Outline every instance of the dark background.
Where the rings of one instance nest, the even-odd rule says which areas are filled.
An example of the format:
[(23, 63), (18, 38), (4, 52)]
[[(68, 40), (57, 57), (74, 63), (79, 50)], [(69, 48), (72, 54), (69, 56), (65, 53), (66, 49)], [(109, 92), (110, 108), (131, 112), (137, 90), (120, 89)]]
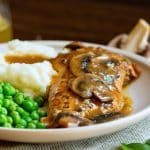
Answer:
[(32, 40), (38, 38), (50, 40), (79, 40), (93, 42), (102, 43), (106, 43), (114, 36), (119, 33), (129, 32), (131, 28), (135, 25), (139, 18), (143, 18), (150, 22), (150, 0), (10, 0), (10, 4), (12, 16), (13, 25), (14, 33), (14, 38), (16, 38), (28, 40)]

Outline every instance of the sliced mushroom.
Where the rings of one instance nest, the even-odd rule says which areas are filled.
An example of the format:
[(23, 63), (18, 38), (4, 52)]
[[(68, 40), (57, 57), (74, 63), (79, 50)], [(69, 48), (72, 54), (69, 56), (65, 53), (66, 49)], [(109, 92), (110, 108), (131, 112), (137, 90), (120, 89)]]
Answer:
[(92, 52), (89, 52), (89, 53), (77, 55), (72, 58), (70, 62), (70, 66), (69, 64), (72, 73), (76, 76), (77, 76), (81, 75), (85, 73), (89, 73), (89, 66), (91, 59), (94, 55)]
[(90, 120), (82, 117), (79, 113), (75, 112), (62, 112), (58, 114), (51, 123), (50, 126), (52, 128), (65, 128), (69, 127), (68, 128), (81, 126), (90, 125), (94, 123)]
[(119, 63), (123, 60), (123, 57), (117, 54), (107, 53), (102, 54), (101, 56), (95, 57), (95, 55), (91, 53), (87, 53), (89, 54), (83, 54), (75, 56), (71, 59), (70, 64), (70, 68), (73, 74), (77, 76), (84, 75), (82, 74), (89, 73), (94, 74), (100, 77), (106, 84), (110, 85), (110, 89), (116, 88), (120, 91), (121, 91), (124, 80), (123, 80), (125, 75), (125, 71), (123, 63)]
[[(90, 70), (89, 68), (90, 72), (95, 73), (99, 75), (102, 73), (106, 74), (104, 73), (114, 74), (115, 71), (116, 73), (116, 67), (119, 66), (120, 63), (118, 59), (115, 58), (115, 57), (108, 54), (104, 54), (104, 55), (99, 56), (91, 59), (91, 61)], [(119, 57), (119, 55), (116, 56)]]
[(92, 96), (92, 90), (93, 90), (91, 86), (92, 86), (91, 83), (93, 79), (93, 75), (92, 74), (88, 75), (90, 74), (84, 74), (86, 75), (82, 75), (78, 77), (73, 80), (72, 80), (71, 84), (71, 88), (73, 91), (74, 92), (80, 96), (84, 98), (88, 98)]
[(82, 75), (74, 79), (71, 84), (71, 88), (73, 91), (74, 92), (80, 96), (84, 98), (89, 98), (93, 96), (95, 96), (98, 100), (102, 102), (109, 101), (111, 100), (112, 102), (112, 98), (110, 92), (110, 91), (107, 85), (105, 84), (104, 83), (101, 78), (96, 75), (92, 74), (86, 74)]
[(95, 90), (94, 89), (93, 94), (94, 97), (102, 102), (112, 102), (113, 99), (112, 98), (110, 95), (103, 95), (99, 90)]
[(84, 44), (78, 41), (73, 41), (75, 42), (72, 42), (65, 46), (64, 48), (67, 49), (74, 51), (81, 48), (84, 48), (86, 46)]
[(126, 34), (120, 34), (115, 37), (110, 41), (109, 40), (108, 46), (117, 47), (117, 48), (121, 48), (123, 44), (124, 44), (127, 39), (128, 35)]
[(116, 54), (112, 54), (108, 53), (109, 54), (103, 54), (102, 56), (96, 57), (91, 59), (91, 63), (90, 65), (89, 72), (90, 72), (99, 76), (100, 76), (109, 87), (112, 91), (115, 88), (121, 91), (124, 80), (125, 72), (125, 67), (123, 63), (121, 63), (121, 60), (123, 60), (122, 56)]
[(121, 34), (112, 39), (108, 44), (110, 46), (112, 46), (127, 50), (132, 52), (140, 54), (143, 53), (144, 50), (148, 47), (149, 43), (148, 38), (149, 40), (150, 32), (150, 26), (145, 20), (141, 19), (138, 22), (128, 35), (126, 34)]
[(139, 54), (149, 59), (150, 61), (150, 44), (148, 44), (142, 52), (138, 53)]
[(116, 66), (119, 66), (120, 63), (119, 60), (122, 60), (122, 57), (119, 55), (107, 53), (101, 54), (101, 56), (97, 55), (97, 57), (95, 57), (95, 51), (93, 52), (89, 51), (89, 52), (78, 55), (73, 56), (70, 62), (69, 66), (71, 71), (75, 76), (79, 76), (86, 73), (90, 73), (95, 74), (101, 76), (103, 72), (103, 74), (107, 73), (111, 75), (114, 75), (116, 71)]
[(148, 40), (150, 33), (150, 26), (145, 20), (141, 19), (139, 21), (129, 34), (127, 39), (124, 45), (122, 45), (122, 48), (136, 53), (142, 52), (148, 44)]

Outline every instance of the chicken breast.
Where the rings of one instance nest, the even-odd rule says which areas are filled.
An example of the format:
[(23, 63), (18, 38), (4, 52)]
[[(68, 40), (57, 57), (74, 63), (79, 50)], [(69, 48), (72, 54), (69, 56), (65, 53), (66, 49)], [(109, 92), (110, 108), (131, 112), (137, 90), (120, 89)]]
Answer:
[[(73, 50), (71, 45), (66, 47), (73, 51), (68, 54), (62, 54), (57, 57), (51, 61), (59, 76), (54, 77), (50, 88), (49, 97), (49, 115), (46, 120), (50, 128), (61, 127), (70, 127), (87, 125), (103, 121), (107, 119), (116, 116), (126, 115), (123, 112), (127, 103), (129, 103), (131, 108), (131, 104), (123, 94), (123, 88), (135, 79), (139, 77), (140, 73), (139, 67), (135, 65), (127, 59), (121, 55), (112, 53), (100, 48), (87, 47), (75, 46), (73, 44)], [(131, 113), (127, 111), (125, 112)]]

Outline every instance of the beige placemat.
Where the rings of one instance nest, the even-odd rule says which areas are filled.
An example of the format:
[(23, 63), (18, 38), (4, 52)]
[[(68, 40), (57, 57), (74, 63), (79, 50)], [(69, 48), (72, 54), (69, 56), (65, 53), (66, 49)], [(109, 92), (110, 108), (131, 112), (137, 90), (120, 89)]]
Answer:
[(97, 137), (79, 141), (67, 142), (62, 142), (46, 144), (25, 144), (21, 143), (7, 142), (1, 141), (0, 144), (0, 150), (115, 150), (115, 146), (116, 147), (122, 143), (141, 142), (146, 141), (144, 140), (150, 139), (150, 117), (149, 117), (137, 124), (127, 128), (123, 130), (110, 135), (108, 135), (101, 137)]

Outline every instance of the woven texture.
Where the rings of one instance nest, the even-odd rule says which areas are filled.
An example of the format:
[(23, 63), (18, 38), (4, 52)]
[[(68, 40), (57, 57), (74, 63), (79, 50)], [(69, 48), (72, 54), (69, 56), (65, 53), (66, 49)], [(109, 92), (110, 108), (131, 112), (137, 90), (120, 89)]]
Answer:
[(122, 143), (141, 142), (142, 142), (150, 138), (150, 117), (149, 117), (137, 124), (127, 128), (123, 130), (110, 135), (102, 136), (104, 137), (97, 137), (79, 141), (69, 142), (54, 143), (46, 144), (24, 144), (20, 143), (8, 142), (1, 141), (0, 144), (0, 150), (115, 150), (117, 146), (118, 146)]

